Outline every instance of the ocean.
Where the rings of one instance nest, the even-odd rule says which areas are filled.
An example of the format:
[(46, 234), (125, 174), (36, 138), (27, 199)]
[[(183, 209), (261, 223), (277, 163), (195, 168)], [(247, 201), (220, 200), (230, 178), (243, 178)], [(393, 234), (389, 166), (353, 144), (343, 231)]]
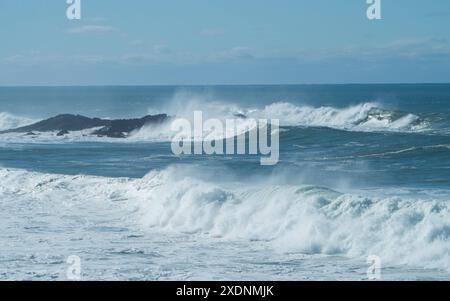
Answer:
[(201, 110), (206, 117), (224, 119), (239, 115), (280, 120), (280, 145), (279, 164), (261, 167), (259, 155), (174, 155), (171, 150), (171, 133), (168, 125), (143, 127), (124, 139), (92, 136), (88, 131), (73, 132), (59, 137), (56, 132), (0, 134), (0, 280), (67, 280), (71, 255), (79, 259), (81, 280), (368, 280), (373, 263), (368, 258), (379, 258), (378, 280), (450, 280), (450, 84), (379, 85), (176, 86), (46, 87), (0, 87), (0, 131), (27, 125), (56, 115), (66, 113), (110, 119), (142, 117), (149, 114), (165, 113), (171, 116), (190, 118), (195, 110)]

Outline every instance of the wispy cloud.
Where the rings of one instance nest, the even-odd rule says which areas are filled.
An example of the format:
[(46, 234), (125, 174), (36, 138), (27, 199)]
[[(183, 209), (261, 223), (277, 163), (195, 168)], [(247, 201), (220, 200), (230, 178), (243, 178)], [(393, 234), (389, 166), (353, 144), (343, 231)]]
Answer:
[(238, 46), (216, 52), (204, 53), (197, 53), (171, 48), (165, 44), (152, 44), (139, 40), (133, 41), (137, 44), (143, 46), (129, 49), (121, 53), (87, 54), (77, 56), (64, 54), (32, 52), (12, 54), (5, 57), (0, 57), (0, 64), (23, 66), (46, 65), (87, 65), (107, 63), (125, 65), (129, 64), (150, 65), (156, 64), (161, 65), (198, 65), (216, 63), (244, 64), (249, 63), (255, 64), (275, 61), (314, 64), (326, 64), (336, 62), (351, 62), (355, 65), (370, 63), (397, 62), (411, 62), (429, 64), (438, 62), (444, 64), (450, 63), (450, 41), (444, 38), (425, 39), (421, 38), (410, 38), (377, 45), (366, 46), (358, 45), (338, 48), (308, 49), (299, 49), (292, 51), (264, 51), (245, 46)]
[(86, 22), (92, 23), (90, 22), (95, 23), (99, 23), (106, 22), (107, 20), (107, 18), (98, 16), (96, 17), (84, 18), (82, 19)]
[(230, 49), (223, 51), (220, 52), (214, 55), (213, 54), (213, 59), (217, 59), (221, 60), (225, 59), (251, 59), (255, 58), (255, 52), (252, 48), (244, 46), (237, 46)]
[(207, 37), (212, 37), (224, 35), (227, 32), (223, 29), (219, 28), (210, 28), (206, 29), (203, 29), (200, 33), (200, 35)]
[(303, 49), (288, 53), (275, 54), (279, 57), (289, 57), (305, 61), (315, 62), (320, 61), (345, 60), (370, 61), (403, 60), (426, 60), (435, 59), (450, 61), (450, 45), (449, 41), (445, 39), (431, 38), (426, 39), (420, 38), (410, 38), (408, 39), (402, 39), (382, 44), (374, 45), (359, 45), (336, 48), (308, 49)]
[(133, 40), (128, 43), (135, 48), (139, 49), (142, 51), (151, 52), (149, 53), (160, 55), (170, 54), (172, 51), (168, 45), (164, 44), (153, 44), (146, 42), (142, 40)]
[(110, 26), (94, 25), (84, 25), (79, 27), (69, 28), (67, 31), (68, 33), (73, 34), (94, 33), (108, 33), (113, 31), (115, 29), (114, 28)]

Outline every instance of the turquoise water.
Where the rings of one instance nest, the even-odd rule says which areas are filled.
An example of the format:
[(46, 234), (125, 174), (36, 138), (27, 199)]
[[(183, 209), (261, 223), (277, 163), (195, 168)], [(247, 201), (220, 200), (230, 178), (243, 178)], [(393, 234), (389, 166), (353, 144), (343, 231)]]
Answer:
[(57, 137), (55, 133), (41, 133), (32, 137), (18, 133), (0, 135), (0, 202), (2, 206), (0, 244), (7, 246), (0, 251), (0, 277), (7, 279), (64, 279), (65, 257), (75, 254), (84, 262), (83, 278), (91, 279), (366, 279), (367, 255), (377, 255), (383, 260), (383, 279), (448, 279), (450, 271), (450, 208), (450, 85), (314, 85), (306, 86), (115, 87), (0, 88), (0, 130), (22, 125), (63, 113), (82, 114), (91, 117), (114, 118), (140, 117), (147, 114), (164, 113), (187, 118), (200, 109), (209, 117), (228, 118), (239, 112), (257, 118), (280, 118), (280, 162), (274, 166), (259, 166), (259, 156), (244, 155), (226, 156), (173, 156), (170, 146), (170, 135), (165, 128), (147, 128), (126, 139), (93, 138), (85, 133), (72, 133), (65, 137)]

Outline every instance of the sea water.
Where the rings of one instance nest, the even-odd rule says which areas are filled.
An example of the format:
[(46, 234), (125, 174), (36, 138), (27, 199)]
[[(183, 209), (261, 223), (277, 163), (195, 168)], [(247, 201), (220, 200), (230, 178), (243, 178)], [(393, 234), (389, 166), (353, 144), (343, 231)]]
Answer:
[(108, 280), (331, 280), (368, 280), (368, 256), (376, 256), (381, 261), (381, 280), (430, 279), (450, 279), (450, 85), (292, 85), (288, 86), (127, 87), (22, 87), (0, 88), (0, 131), (25, 125), (62, 113), (80, 114), (90, 117), (113, 118), (130, 118), (159, 113), (188, 118), (196, 110), (201, 110), (206, 118), (224, 119), (239, 116), (280, 120), (280, 162), (274, 166), (261, 166), (258, 155), (194, 155), (176, 156), (171, 151), (170, 124), (144, 127), (125, 139), (93, 137), (88, 130), (58, 136), (53, 132), (35, 134), (15, 133), (0, 134), (0, 279), (67, 279), (70, 255), (80, 258), (81, 279)]

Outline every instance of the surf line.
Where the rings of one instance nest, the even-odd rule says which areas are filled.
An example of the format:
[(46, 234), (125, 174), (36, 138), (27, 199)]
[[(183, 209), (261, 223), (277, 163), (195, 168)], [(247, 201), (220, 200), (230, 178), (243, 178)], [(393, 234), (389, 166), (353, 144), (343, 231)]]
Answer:
[[(194, 111), (193, 125), (189, 119), (182, 118), (178, 118), (173, 121), (171, 125), (171, 129), (175, 134), (172, 139), (171, 148), (173, 153), (178, 156), (183, 155), (224, 155), (261, 155), (260, 162), (261, 165), (276, 165), (279, 160), (279, 120), (255, 119), (244, 118), (236, 119), (226, 119), (224, 123), (222, 120), (213, 118), (203, 121), (203, 111)], [(247, 152), (247, 139), (249, 143)]]

